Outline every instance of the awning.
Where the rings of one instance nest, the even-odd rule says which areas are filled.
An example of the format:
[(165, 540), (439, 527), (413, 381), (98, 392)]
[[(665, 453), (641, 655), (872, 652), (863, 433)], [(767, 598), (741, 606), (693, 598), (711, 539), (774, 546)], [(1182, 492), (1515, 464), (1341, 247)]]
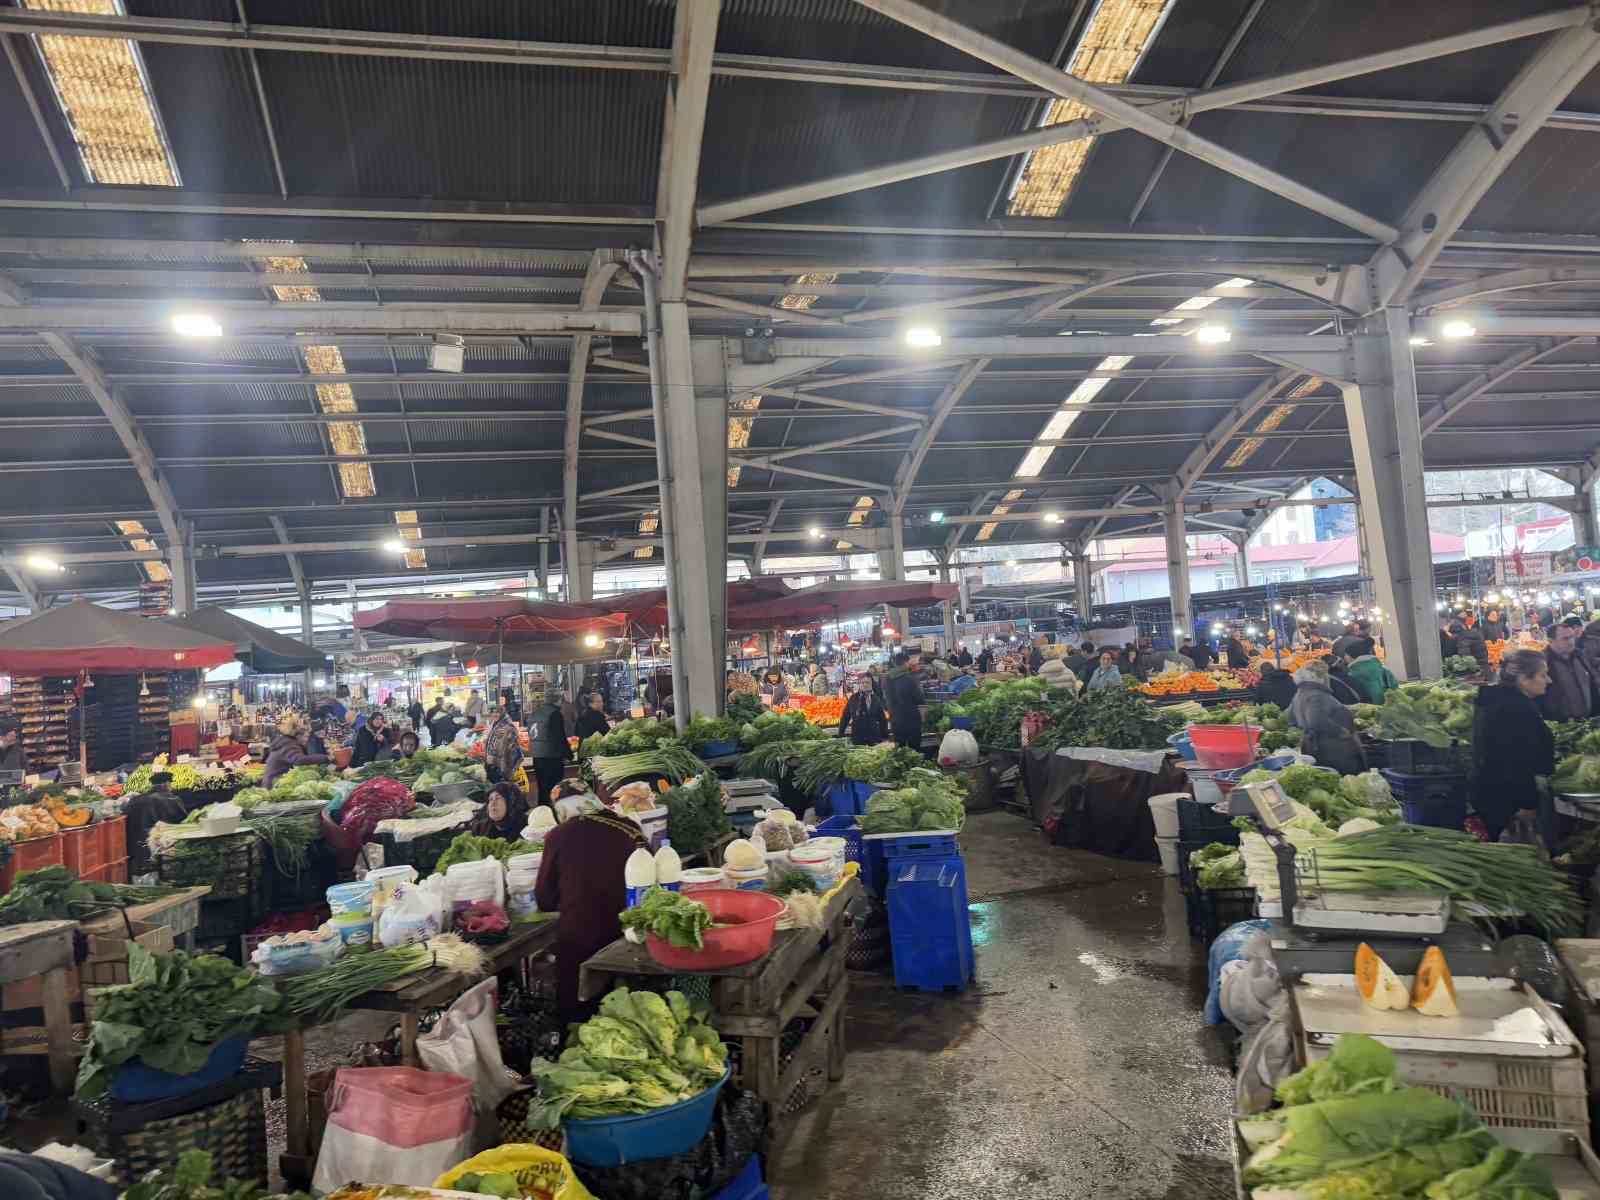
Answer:
[(954, 584), (905, 581), (845, 581), (820, 584), (809, 588), (793, 590), (784, 596), (735, 605), (730, 601), (728, 624), (730, 630), (739, 632), (851, 619), (868, 614), (881, 607), (913, 608), (936, 604), (957, 597), (960, 588)]
[(256, 672), (271, 674), (323, 668), (326, 664), (326, 656), (314, 647), (243, 619), (221, 607), (205, 607), (180, 617), (163, 618), (163, 623), (206, 636), (232, 642), (236, 657)]
[(511, 597), (476, 600), (398, 600), (355, 614), (354, 623), (360, 629), (396, 637), (463, 642), (521, 644), (565, 641), (592, 632), (604, 636), (622, 636), (627, 626), (627, 617), (613, 611), (608, 603), (570, 604)]
[(74, 673), (80, 671), (162, 671), (211, 668), (235, 660), (234, 643), (129, 613), (105, 608), (82, 599), (0, 625), (0, 671), (16, 674)]

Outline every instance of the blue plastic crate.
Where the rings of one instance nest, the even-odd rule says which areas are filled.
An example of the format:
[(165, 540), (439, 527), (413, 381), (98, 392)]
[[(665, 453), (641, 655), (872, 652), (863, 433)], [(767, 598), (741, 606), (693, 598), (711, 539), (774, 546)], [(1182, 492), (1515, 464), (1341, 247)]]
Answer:
[(714, 1195), (710, 1200), (768, 1200), (770, 1194), (764, 1178), (761, 1156), (757, 1154), (751, 1156), (746, 1165), (737, 1176)]
[(1389, 784), (1400, 806), (1403, 820), (1410, 824), (1456, 829), (1463, 828), (1467, 812), (1466, 777), (1462, 775), (1428, 774), (1409, 774), (1382, 768), (1381, 774)]
[(887, 836), (876, 840), (882, 843), (884, 857), (889, 860), (909, 858), (940, 858), (959, 857), (960, 852), (956, 833), (915, 833)]
[(960, 858), (939, 860), (927, 859), (902, 859), (891, 872), (888, 887), (888, 909), (896, 986), (925, 990), (963, 989), (973, 979), (975, 966), (967, 904), (965, 873)]

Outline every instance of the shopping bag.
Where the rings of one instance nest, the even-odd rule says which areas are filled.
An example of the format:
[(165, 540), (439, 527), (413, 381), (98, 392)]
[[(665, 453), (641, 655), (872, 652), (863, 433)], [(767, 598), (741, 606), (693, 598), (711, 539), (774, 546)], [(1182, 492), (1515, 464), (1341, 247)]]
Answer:
[(519, 1076), (503, 1064), (496, 1027), (497, 981), (490, 977), (460, 995), (432, 1029), (417, 1039), (417, 1053), (427, 1070), (459, 1076), (472, 1080), (474, 1105), (478, 1115), (474, 1148), (493, 1146), (500, 1140), (495, 1111), (501, 1100), (522, 1085)]
[(938, 757), (939, 764), (946, 766), (968, 765), (977, 761), (979, 757), (979, 748), (975, 737), (970, 731), (962, 729), (952, 729), (945, 733), (941, 741)]
[(569, 1163), (562, 1155), (532, 1143), (508, 1143), (482, 1152), (442, 1173), (430, 1185), (437, 1189), (453, 1189), (457, 1181), (466, 1174), (507, 1174), (531, 1180), (533, 1185), (526, 1191), (555, 1200), (596, 1200), (591, 1192), (576, 1178)]
[(423, 1187), (472, 1152), (474, 1138), (473, 1079), (403, 1067), (377, 1068), (339, 1068), (328, 1096), (328, 1118), (312, 1182), (318, 1192), (332, 1192), (351, 1179)]

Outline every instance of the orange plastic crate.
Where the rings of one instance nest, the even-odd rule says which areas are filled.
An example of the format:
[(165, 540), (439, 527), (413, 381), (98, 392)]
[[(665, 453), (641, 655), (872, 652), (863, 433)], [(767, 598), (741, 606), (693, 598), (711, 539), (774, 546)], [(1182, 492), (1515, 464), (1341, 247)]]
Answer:
[(109, 862), (92, 871), (80, 874), (80, 878), (96, 882), (109, 883), (125, 883), (129, 882), (128, 860), (124, 858), (120, 860)]
[(12, 843), (9, 847), (9, 852), (0, 868), (0, 895), (10, 891), (18, 875), (25, 872), (63, 864), (63, 851), (61, 835), (57, 833), (47, 837)]
[(104, 838), (98, 826), (92, 824), (74, 828), (63, 829), (60, 834), (63, 864), (84, 879), (108, 860), (104, 852)]
[(128, 858), (127, 833), (126, 817), (119, 816), (96, 822), (91, 828), (99, 830), (101, 839), (101, 863), (111, 863)]

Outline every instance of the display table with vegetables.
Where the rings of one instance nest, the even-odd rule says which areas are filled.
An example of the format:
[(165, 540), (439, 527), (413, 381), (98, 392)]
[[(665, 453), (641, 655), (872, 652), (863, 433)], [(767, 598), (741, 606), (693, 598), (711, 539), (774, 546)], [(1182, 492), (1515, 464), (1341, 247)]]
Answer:
[[(710, 1025), (737, 1049), (732, 1081), (757, 1093), (775, 1117), (801, 1080), (812, 1070), (825, 1069), (831, 1081), (844, 1077), (844, 1007), (848, 985), (846, 958), (852, 930), (845, 909), (860, 892), (860, 882), (850, 878), (826, 898), (820, 925), (777, 930), (770, 951), (754, 961), (701, 973), (710, 986)], [(658, 978), (684, 974), (683, 967), (665, 967), (656, 962), (646, 947), (621, 938), (584, 962), (580, 976), (580, 999), (594, 1000), (638, 976)], [(784, 1030), (797, 1016), (815, 1013), (812, 1024), (785, 1066), (779, 1042)]]
[(352, 1011), (394, 1012), (399, 1018), (401, 1059), (406, 1066), (422, 1066), (415, 1050), (422, 1017), (431, 1010), (445, 1008), (485, 975), (521, 970), (526, 960), (553, 949), (558, 923), (548, 921), (534, 924), (513, 924), (505, 941), (464, 948), (472, 953), (473, 969), (453, 969), (448, 964), (456, 952), (435, 953), (437, 945), (459, 945), (459, 939), (447, 938), (341, 958), (331, 968), (292, 977), (284, 983), (288, 1008), (301, 1022), (283, 1033), (283, 1083), (286, 1100), (286, 1147), (280, 1169), (287, 1180), (309, 1180), (312, 1172), (307, 1111), (305, 1030), (308, 1026), (332, 1020)]

